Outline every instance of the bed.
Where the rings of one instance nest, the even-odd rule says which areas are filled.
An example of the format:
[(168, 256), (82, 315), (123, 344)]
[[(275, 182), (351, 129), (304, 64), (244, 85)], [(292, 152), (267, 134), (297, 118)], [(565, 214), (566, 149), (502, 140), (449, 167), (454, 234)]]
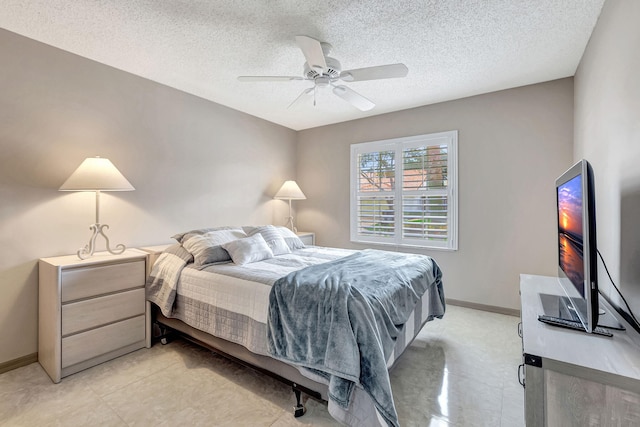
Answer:
[(152, 254), (153, 266), (147, 282), (147, 300), (152, 303), (155, 322), (162, 327), (180, 332), (198, 343), (271, 375), (292, 385), (298, 400), (296, 416), (303, 414), (299, 392), (327, 401), (330, 414), (345, 425), (399, 425), (387, 372), (427, 321), (444, 316), (445, 307), (440, 268), (435, 261), (428, 256), (371, 250), (357, 251), (304, 245), (293, 232), (283, 227), (262, 226), (257, 227), (223, 227), (194, 230), (174, 236), (177, 242), (159, 254)]

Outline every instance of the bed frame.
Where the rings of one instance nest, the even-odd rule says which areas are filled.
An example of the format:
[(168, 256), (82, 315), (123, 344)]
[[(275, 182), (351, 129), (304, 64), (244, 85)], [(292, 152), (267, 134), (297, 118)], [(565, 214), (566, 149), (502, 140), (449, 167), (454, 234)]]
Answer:
[[(171, 338), (176, 334), (187, 340), (210, 350), (222, 356), (274, 378), (292, 387), (296, 400), (296, 405), (294, 409), (294, 417), (300, 417), (307, 411), (300, 396), (303, 392), (313, 398), (324, 401), (328, 401), (328, 389), (327, 385), (312, 380), (302, 375), (299, 370), (290, 365), (267, 356), (254, 353), (243, 346), (212, 335), (192, 327), (178, 319), (165, 317), (156, 305), (147, 301), (148, 318), (147, 331), (147, 347), (151, 347), (152, 341), (159, 341), (163, 344), (167, 344)], [(158, 257), (168, 245), (140, 248), (147, 253), (147, 278), (152, 267)], [(155, 324), (158, 329), (154, 328)]]
[[(297, 369), (293, 366), (267, 356), (254, 353), (243, 346), (212, 335), (192, 327), (178, 319), (165, 317), (156, 305), (147, 301), (148, 319), (146, 336), (148, 349), (152, 345), (152, 338), (166, 344), (174, 333), (185, 339), (210, 350), (222, 356), (274, 378), (286, 384), (291, 386), (296, 398), (296, 405), (294, 409), (294, 417), (300, 417), (307, 411), (300, 396), (303, 392), (313, 398), (324, 401), (328, 401), (328, 386), (306, 377)], [(152, 266), (160, 255), (170, 244), (157, 246), (139, 248), (147, 253), (147, 277), (149, 276)], [(402, 352), (396, 358), (390, 369), (397, 365), (398, 360), (412, 342), (408, 342)], [(154, 335), (153, 324), (159, 328), (159, 333)], [(420, 329), (428, 322), (422, 321)], [(415, 338), (416, 332), (411, 341)]]

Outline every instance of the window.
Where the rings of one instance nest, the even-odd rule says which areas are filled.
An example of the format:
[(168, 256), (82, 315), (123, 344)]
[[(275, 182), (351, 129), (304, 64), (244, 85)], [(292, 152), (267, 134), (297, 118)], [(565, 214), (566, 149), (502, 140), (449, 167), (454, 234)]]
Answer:
[(457, 203), (456, 188), (457, 166), (457, 131), (439, 133), (356, 144), (351, 145), (351, 241), (358, 242), (413, 246), (457, 250)]

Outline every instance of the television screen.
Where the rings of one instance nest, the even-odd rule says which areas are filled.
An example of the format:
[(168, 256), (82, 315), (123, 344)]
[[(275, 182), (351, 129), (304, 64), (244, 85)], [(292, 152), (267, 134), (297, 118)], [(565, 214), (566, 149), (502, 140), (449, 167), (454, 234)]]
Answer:
[(558, 210), (559, 265), (567, 277), (576, 288), (581, 297), (585, 298), (584, 281), (584, 261), (583, 228), (582, 211), (583, 207), (582, 186), (582, 175), (578, 175), (557, 188)]

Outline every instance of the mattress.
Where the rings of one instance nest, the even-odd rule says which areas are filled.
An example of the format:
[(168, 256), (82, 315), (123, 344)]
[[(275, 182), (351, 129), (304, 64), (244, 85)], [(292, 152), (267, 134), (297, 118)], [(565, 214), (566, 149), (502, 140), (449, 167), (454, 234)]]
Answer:
[(296, 250), (292, 253), (241, 266), (230, 263), (210, 265), (202, 269), (195, 268), (192, 264), (183, 269), (177, 285), (174, 309), (170, 317), (176, 318), (195, 328), (243, 346), (255, 353), (268, 356), (266, 337), (266, 326), (271, 286), (278, 279), (296, 270), (347, 256), (355, 251), (331, 248), (310, 247)]

